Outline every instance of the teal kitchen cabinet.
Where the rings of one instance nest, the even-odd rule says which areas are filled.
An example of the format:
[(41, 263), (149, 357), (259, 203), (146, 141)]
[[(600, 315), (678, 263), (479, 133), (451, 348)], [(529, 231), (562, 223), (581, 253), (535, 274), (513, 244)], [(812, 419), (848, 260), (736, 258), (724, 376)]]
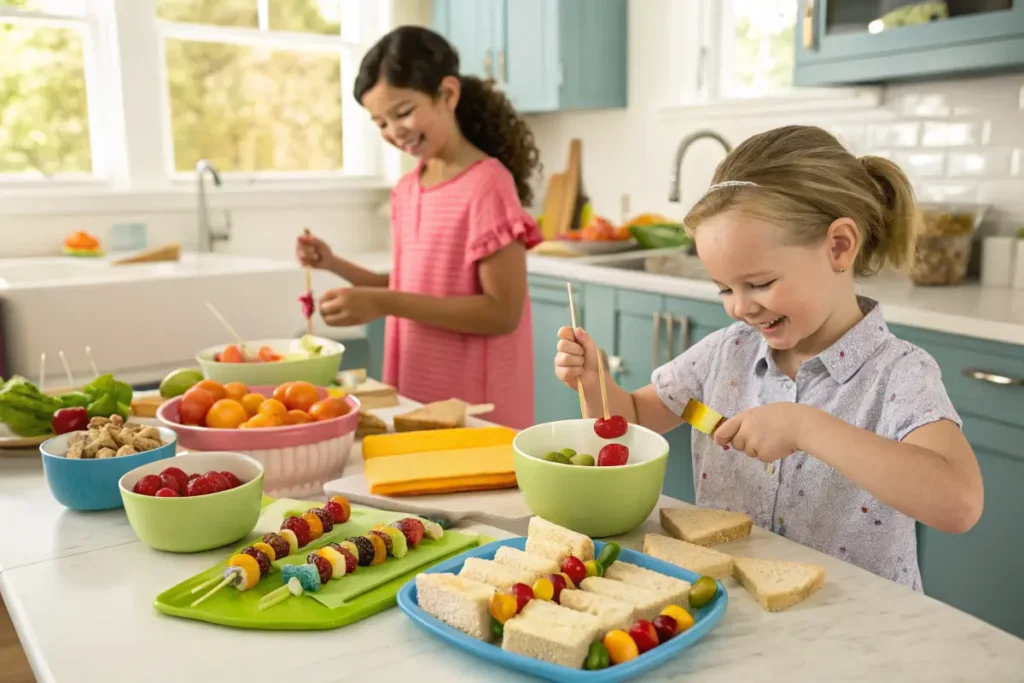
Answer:
[(460, 53), (463, 72), (485, 78), (493, 78), (521, 113), (536, 113), (580, 109), (623, 108), (627, 100), (627, 4), (625, 0), (471, 0), (433, 0), (433, 27), (448, 38)]
[[(580, 408), (578, 394), (570, 389), (554, 375), (554, 356), (556, 352), (558, 329), (571, 323), (565, 280), (530, 276), (529, 282), (534, 348), (534, 376), (535, 422), (538, 423), (580, 418)], [(573, 283), (577, 322), (582, 327), (585, 323), (584, 285)]]
[(883, 27), (880, 19), (894, 3), (884, 0), (802, 0), (797, 22), (794, 84), (798, 86), (824, 86), (895, 82), (994, 73), (1024, 69), (1024, 0), (965, 0), (947, 3), (950, 17), (925, 23)]
[(925, 593), (1024, 638), (1024, 590), (1019, 579), (1024, 570), (1024, 547), (1014, 541), (1024, 515), (1024, 347), (893, 325), (893, 333), (926, 349), (938, 361), (947, 391), (964, 423), (964, 431), (979, 461), (985, 488), (985, 506), (980, 522), (966, 534), (948, 534), (922, 526), (919, 535), (919, 556)]

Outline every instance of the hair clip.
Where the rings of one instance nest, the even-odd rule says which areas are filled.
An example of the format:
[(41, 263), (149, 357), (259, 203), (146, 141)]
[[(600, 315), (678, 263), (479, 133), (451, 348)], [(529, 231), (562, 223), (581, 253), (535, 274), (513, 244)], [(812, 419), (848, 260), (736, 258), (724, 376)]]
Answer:
[(730, 187), (742, 187), (740, 186), (758, 187), (758, 184), (750, 181), (730, 180), (714, 184), (709, 187), (708, 192), (718, 189)]

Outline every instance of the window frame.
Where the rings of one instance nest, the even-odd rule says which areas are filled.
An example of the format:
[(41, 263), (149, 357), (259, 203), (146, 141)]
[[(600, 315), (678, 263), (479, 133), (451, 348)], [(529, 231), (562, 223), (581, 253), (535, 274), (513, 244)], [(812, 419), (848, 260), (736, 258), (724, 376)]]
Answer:
[[(157, 17), (155, 0), (85, 0), (85, 14), (77, 17), (0, 7), (0, 20), (80, 29), (83, 38), (92, 174), (61, 174), (51, 177), (24, 177), (0, 174), (0, 192), (60, 189), (147, 192), (182, 189), (195, 183), (195, 173), (175, 169), (171, 105), (168, 87), (165, 41), (169, 38), (323, 52), (337, 52), (341, 63), (342, 125), (344, 168), (333, 171), (221, 171), (223, 182), (237, 188), (296, 188), (332, 186), (363, 188), (385, 184), (386, 152), (378, 132), (351, 94), (361, 55), (392, 25), (392, 3), (372, 0), (342, 0), (342, 31), (336, 35), (205, 25), (165, 21)], [(269, 0), (252, 0), (265, 8)]]

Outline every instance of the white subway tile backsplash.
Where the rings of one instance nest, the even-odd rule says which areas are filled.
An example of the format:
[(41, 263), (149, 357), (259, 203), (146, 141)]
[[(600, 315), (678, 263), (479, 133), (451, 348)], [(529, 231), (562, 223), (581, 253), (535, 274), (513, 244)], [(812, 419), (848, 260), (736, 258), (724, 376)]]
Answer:
[(1022, 177), (1022, 156), (1024, 156), (1024, 150), (1020, 149), (1015, 149), (1012, 153), (1010, 174), (1014, 177)]
[(922, 124), (921, 145), (925, 147), (947, 147), (977, 145), (987, 144), (991, 133), (991, 123), (987, 121), (964, 121), (956, 122), (934, 121), (927, 121)]
[(944, 172), (944, 154), (935, 152), (912, 152), (901, 151), (892, 154), (891, 159), (903, 168), (906, 173), (913, 178), (941, 177)]
[(830, 127), (830, 132), (852, 153), (858, 155), (863, 154), (867, 146), (867, 127), (863, 125), (851, 124), (837, 124)]
[(973, 183), (947, 183), (931, 180), (915, 182), (915, 192), (918, 200), (924, 202), (978, 202), (978, 185)]
[(1024, 144), (1024, 114), (1016, 111), (1010, 112), (1000, 112), (990, 120), (991, 124), (990, 134), (988, 140), (982, 144), (997, 146), (1015, 147)]
[(951, 151), (948, 155), (948, 161), (947, 176), (951, 178), (967, 177), (986, 178), (1003, 178), (1011, 176), (1013, 162), (1014, 150), (1008, 149), (988, 148), (974, 151)]
[(902, 115), (909, 117), (944, 117), (951, 115), (952, 107), (948, 97), (938, 93), (910, 93), (898, 98), (897, 108)]
[(873, 147), (913, 147), (917, 145), (920, 127), (919, 122), (901, 122), (898, 123), (874, 124), (868, 127), (868, 146)]

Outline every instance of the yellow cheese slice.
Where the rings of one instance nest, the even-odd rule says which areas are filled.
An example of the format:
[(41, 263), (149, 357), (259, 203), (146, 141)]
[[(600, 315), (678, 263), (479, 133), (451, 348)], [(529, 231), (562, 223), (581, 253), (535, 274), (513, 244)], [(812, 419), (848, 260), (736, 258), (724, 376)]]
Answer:
[(681, 417), (686, 422), (690, 424), (699, 431), (709, 435), (712, 434), (724, 417), (700, 402), (693, 399), (690, 399), (685, 407)]
[(516, 435), (517, 431), (504, 427), (487, 427), (485, 428), (461, 428), (412, 432), (367, 436), (363, 441), (362, 454), (365, 461), (386, 456), (390, 457), (408, 454), (461, 449), (472, 449), (503, 445), (510, 447)]

